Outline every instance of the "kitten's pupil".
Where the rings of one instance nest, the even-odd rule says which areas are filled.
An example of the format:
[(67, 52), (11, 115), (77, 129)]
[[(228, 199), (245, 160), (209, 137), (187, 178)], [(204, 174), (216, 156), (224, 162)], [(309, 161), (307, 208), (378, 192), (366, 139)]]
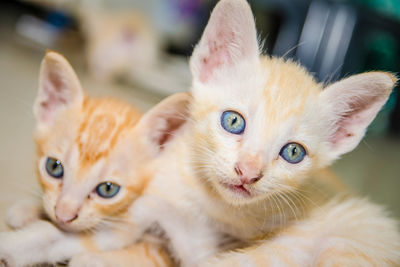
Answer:
[(112, 184), (108, 182), (106, 185), (106, 191), (108, 192), (112, 189), (113, 185)]
[(237, 117), (235, 115), (232, 120), (232, 123), (230, 124), (234, 125), (237, 121)]
[(293, 158), (294, 157), (297, 155), (297, 151), (298, 152), (296, 147), (294, 145), (292, 148), (292, 153), (291, 153)]
[(55, 161), (52, 166), (53, 171), (54, 170), (59, 166), (59, 162), (57, 161)]

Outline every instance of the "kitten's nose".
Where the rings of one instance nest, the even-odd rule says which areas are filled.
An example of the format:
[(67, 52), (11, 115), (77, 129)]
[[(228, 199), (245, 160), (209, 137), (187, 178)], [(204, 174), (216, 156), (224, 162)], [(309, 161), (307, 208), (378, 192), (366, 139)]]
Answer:
[(238, 176), (242, 184), (251, 184), (255, 183), (260, 180), (263, 176), (262, 169), (262, 160), (260, 156), (258, 155), (242, 154), (239, 158), (238, 162), (235, 164), (234, 168), (235, 172)]
[(55, 210), (55, 214), (57, 221), (64, 224), (69, 223), (73, 221), (78, 218), (78, 214), (80, 207), (79, 203), (69, 198), (60, 198), (56, 205)]

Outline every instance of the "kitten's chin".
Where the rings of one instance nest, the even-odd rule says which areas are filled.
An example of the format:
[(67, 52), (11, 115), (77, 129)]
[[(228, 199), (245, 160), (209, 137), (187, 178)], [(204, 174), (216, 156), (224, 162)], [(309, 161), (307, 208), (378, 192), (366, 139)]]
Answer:
[(66, 232), (74, 233), (90, 231), (93, 227), (88, 227), (87, 225), (83, 226), (78, 224), (70, 223), (62, 223), (56, 222), (54, 223), (58, 226), (57, 227)]
[(75, 221), (67, 223), (63, 223), (59, 221), (52, 216), (48, 216), (51, 217), (51, 221), (60, 229), (66, 232), (74, 233), (85, 232), (86, 232), (90, 231), (96, 227), (96, 224), (94, 223), (88, 224), (87, 222), (85, 223), (81, 221), (79, 221), (79, 219)]

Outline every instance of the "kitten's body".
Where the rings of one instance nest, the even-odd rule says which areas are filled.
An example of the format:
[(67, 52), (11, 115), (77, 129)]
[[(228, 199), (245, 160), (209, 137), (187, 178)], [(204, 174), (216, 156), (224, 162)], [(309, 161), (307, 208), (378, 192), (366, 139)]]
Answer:
[[(184, 134), (172, 144), (167, 154), (156, 163), (159, 169), (146, 194), (150, 194), (152, 199), (159, 197), (161, 202), (168, 203), (164, 208), (154, 209), (153, 218), (165, 229), (171, 240), (177, 258), (181, 260), (184, 266), (315, 266), (329, 266), (334, 263), (343, 266), (394, 266), (399, 262), (399, 237), (396, 223), (390, 219), (382, 208), (362, 199), (351, 197), (331, 179), (329, 171), (316, 171), (308, 177), (304, 184), (285, 193), (280, 192), (256, 203), (240, 205), (233, 205), (223, 200), (207, 181), (200, 180), (197, 172), (191, 168), (193, 151), (188, 145), (198, 141), (189, 126)], [(228, 236), (239, 241), (231, 245), (240, 250), (224, 253), (207, 263), (201, 262), (221, 251), (221, 245), (223, 236)], [(169, 213), (175, 211), (174, 217), (165, 216), (165, 209)], [(165, 185), (165, 177), (168, 177), (168, 185)]]
[[(305, 69), (290, 61), (260, 56), (253, 16), (245, 0), (221, 0), (213, 12), (204, 33), (191, 58), (191, 69), (193, 74), (192, 99), (186, 100), (188, 111), (180, 106), (176, 109), (185, 117), (190, 117), (181, 135), (170, 143), (163, 156), (155, 162), (157, 171), (146, 193), (168, 206), (149, 215), (167, 231), (178, 257), (184, 266), (208, 265), (223, 266), (395, 266), (400, 264), (400, 237), (396, 222), (388, 217), (383, 209), (365, 200), (350, 196), (325, 178), (326, 174), (320, 171), (340, 156), (354, 149), (363, 137), (365, 130), (387, 99), (396, 81), (392, 74), (381, 72), (372, 72), (353, 76), (328, 86), (317, 83)], [(236, 250), (224, 253), (205, 263), (202, 260), (217, 253), (224, 233), (247, 244)], [(222, 121), (226, 111), (235, 111), (236, 117), (230, 123), (237, 123), (240, 115), (245, 123), (241, 131), (230, 133)], [(282, 153), (288, 144), (296, 144), (304, 149), (303, 157), (297, 162), (289, 162)]]
[[(13, 207), (9, 213), (8, 222), (11, 227), (19, 229), (15, 231), (0, 233), (0, 259), (10, 266), (23, 266), (41, 263), (52, 263), (72, 259), (71, 266), (83, 266), (90, 263), (96, 266), (95, 255), (88, 260), (88, 254), (128, 247), (128, 251), (137, 258), (134, 265), (167, 266), (172, 264), (160, 244), (144, 242), (134, 245), (145, 229), (136, 224), (129, 216), (129, 207), (142, 193), (150, 178), (145, 166), (152, 157), (140, 143), (135, 130), (141, 114), (128, 104), (114, 99), (96, 99), (85, 96), (77, 78), (68, 62), (60, 55), (50, 51), (43, 59), (39, 92), (34, 109), (37, 121), (35, 137), (37, 149), (37, 175), (43, 190), (42, 205), (27, 203)], [(115, 196), (101, 197), (98, 186), (105, 182), (110, 182), (121, 187)], [(61, 169), (50, 169), (55, 164), (47, 165), (49, 158), (57, 159), (62, 165), (62, 172), (53, 172)], [(118, 258), (99, 266), (119, 266)], [(110, 189), (103, 189), (103, 195)]]

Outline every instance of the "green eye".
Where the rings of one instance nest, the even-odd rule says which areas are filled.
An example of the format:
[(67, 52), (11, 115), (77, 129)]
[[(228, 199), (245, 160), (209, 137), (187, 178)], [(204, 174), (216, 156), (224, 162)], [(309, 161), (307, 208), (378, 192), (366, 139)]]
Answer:
[(245, 121), (242, 115), (237, 112), (229, 110), (228, 111), (224, 111), (221, 116), (221, 125), (224, 129), (230, 133), (235, 134), (241, 134), (244, 132), (245, 126)]
[(120, 187), (119, 185), (111, 182), (103, 182), (96, 187), (96, 191), (99, 196), (103, 198), (111, 198), (118, 194)]
[(280, 154), (287, 162), (294, 164), (301, 162), (304, 158), (306, 154), (306, 152), (303, 146), (297, 143), (288, 143), (281, 149)]
[(63, 177), (64, 172), (62, 163), (58, 160), (54, 158), (48, 157), (50, 158), (47, 158), (45, 167), (48, 174), (53, 177), (59, 179)]

